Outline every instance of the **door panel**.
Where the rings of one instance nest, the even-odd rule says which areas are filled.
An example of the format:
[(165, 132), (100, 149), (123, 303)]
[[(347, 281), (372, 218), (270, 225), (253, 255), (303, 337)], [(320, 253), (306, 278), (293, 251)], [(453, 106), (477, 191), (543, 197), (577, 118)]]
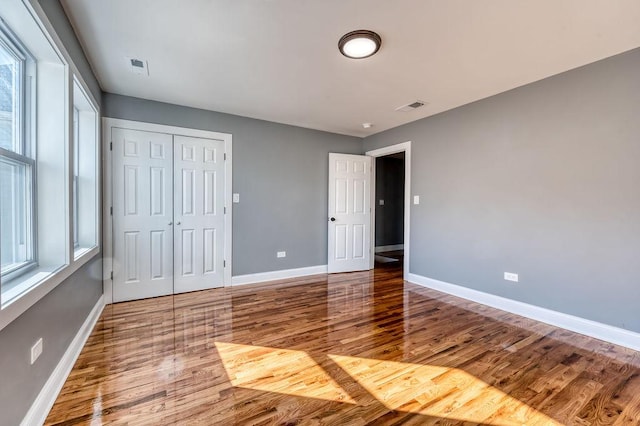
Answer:
[(195, 267), (194, 263), (195, 263), (194, 253), (195, 249), (195, 239), (194, 235), (195, 231), (194, 229), (180, 229), (181, 236), (178, 238), (182, 240), (182, 250), (177, 252), (181, 253), (182, 263), (182, 268), (180, 272), (181, 276), (185, 277), (194, 275)]
[(174, 264), (179, 266), (176, 271), (174, 291), (178, 293), (222, 286), (224, 279), (224, 157), (224, 141), (180, 136), (174, 136), (175, 161), (174, 168), (176, 179), (174, 183), (175, 200), (174, 207), (176, 249), (174, 255)]
[(164, 241), (168, 233), (167, 231), (162, 230), (158, 231), (151, 231), (151, 242), (150, 247), (151, 253), (150, 257), (151, 259), (151, 279), (160, 279), (166, 275), (165, 270), (167, 265), (166, 265), (164, 253), (165, 249)]
[(171, 294), (173, 290), (173, 234), (172, 230), (173, 200), (172, 172), (173, 164), (172, 136), (165, 134), (113, 128), (112, 132), (113, 150), (113, 201), (114, 263), (113, 296), (114, 302)]
[(329, 153), (329, 219), (328, 226), (328, 272), (344, 272), (370, 269), (370, 238), (371, 216), (370, 194), (371, 176), (371, 157), (345, 154), (339, 154)]

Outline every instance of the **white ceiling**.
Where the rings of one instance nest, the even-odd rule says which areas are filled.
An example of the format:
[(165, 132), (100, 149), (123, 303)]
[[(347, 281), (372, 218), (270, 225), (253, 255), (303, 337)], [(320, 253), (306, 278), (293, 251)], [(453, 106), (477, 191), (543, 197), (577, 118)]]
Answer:
[[(241, 0), (62, 0), (64, 6), (80, 38), (104, 91), (357, 136), (366, 136), (520, 86), (640, 46), (640, 0)], [(375, 57), (353, 61), (342, 56), (336, 47), (340, 36), (354, 29), (369, 29), (380, 33), (384, 43)], [(127, 69), (126, 56), (148, 60), (149, 78), (134, 74)], [(429, 104), (412, 112), (395, 112), (396, 107), (419, 99)], [(362, 129), (363, 122), (373, 122), (373, 128)]]

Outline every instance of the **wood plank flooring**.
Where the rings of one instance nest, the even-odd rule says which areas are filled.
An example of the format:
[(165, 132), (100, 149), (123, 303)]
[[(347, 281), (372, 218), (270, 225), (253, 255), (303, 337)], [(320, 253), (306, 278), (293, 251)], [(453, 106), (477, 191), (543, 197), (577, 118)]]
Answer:
[(403, 282), (400, 261), (368, 272), (323, 276), (199, 292), (107, 306), (46, 420), (49, 425), (106, 424), (152, 425), (190, 424), (215, 425), (366, 425), (474, 425), (640, 425), (640, 353)]

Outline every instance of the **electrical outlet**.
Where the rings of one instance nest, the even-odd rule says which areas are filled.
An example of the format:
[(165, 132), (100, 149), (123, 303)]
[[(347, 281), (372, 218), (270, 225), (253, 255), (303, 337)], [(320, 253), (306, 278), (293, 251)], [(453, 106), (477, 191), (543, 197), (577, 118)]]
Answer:
[(379, 200), (379, 205), (382, 206), (385, 204), (384, 200), (382, 199)]
[(514, 273), (505, 272), (504, 275), (504, 279), (508, 281), (518, 282), (519, 280), (518, 274)]
[(233, 193), (233, 203), (239, 203), (240, 201), (239, 193)]
[(281, 251), (277, 252), (277, 258), (282, 258), (286, 257), (286, 251)]
[(413, 200), (413, 204), (415, 205), (419, 205), (420, 203), (420, 196), (418, 195), (414, 195)]
[(39, 338), (36, 342), (31, 348), (31, 364), (33, 365), (41, 354), (42, 354), (43, 350), (43, 339)]

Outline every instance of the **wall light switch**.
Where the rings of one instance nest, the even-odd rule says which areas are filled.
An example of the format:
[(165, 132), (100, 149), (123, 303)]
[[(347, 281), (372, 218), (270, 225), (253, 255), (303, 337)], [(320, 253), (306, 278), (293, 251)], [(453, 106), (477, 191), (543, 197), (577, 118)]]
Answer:
[(414, 195), (413, 200), (413, 204), (415, 205), (419, 205), (420, 203), (420, 199), (419, 195)]
[(239, 193), (233, 193), (233, 203), (239, 203)]
[(34, 364), (43, 351), (43, 339), (39, 338), (36, 342), (31, 348), (31, 364)]
[(508, 281), (518, 282), (519, 280), (518, 274), (514, 273), (505, 272), (504, 275), (504, 279)]
[(277, 258), (282, 258), (286, 257), (286, 251), (281, 251), (277, 252)]
[(380, 206), (384, 205), (384, 200), (382, 199), (379, 200), (379, 205), (382, 205)]

